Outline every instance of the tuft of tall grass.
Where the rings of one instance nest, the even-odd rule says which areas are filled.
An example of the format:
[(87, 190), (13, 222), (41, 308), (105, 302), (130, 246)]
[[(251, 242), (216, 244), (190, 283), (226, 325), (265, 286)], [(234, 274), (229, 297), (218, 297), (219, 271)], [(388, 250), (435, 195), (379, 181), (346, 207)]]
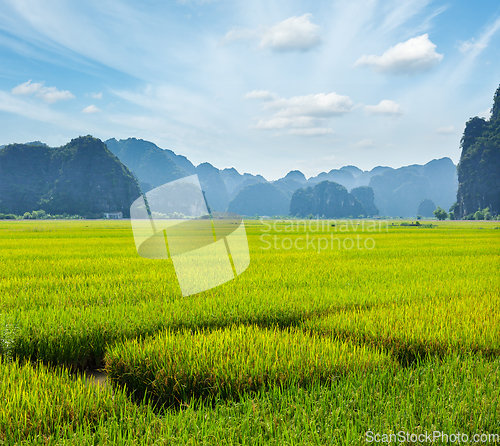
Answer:
[(70, 438), (78, 432), (91, 432), (100, 425), (110, 422), (118, 422), (137, 415), (142, 410), (132, 403), (123, 392), (118, 389), (113, 392), (110, 387), (99, 387), (85, 378), (72, 376), (64, 367), (48, 368), (40, 364), (20, 363), (16, 361), (6, 361), (0, 357), (0, 443), (16, 444), (20, 441), (31, 439), (30, 443), (56, 441), (62, 438)]
[[(500, 433), (500, 406), (498, 390), (500, 386), (500, 359), (486, 360), (479, 355), (456, 355), (439, 359), (432, 359), (409, 368), (352, 371), (349, 375), (328, 384), (317, 383), (303, 388), (294, 387), (286, 388), (275, 387), (244, 395), (237, 401), (230, 400), (220, 401), (214, 407), (209, 400), (196, 405), (193, 400), (182, 406), (181, 410), (169, 410), (159, 416), (147, 406), (139, 407), (122, 398), (119, 389), (115, 389), (115, 412), (102, 410), (105, 404), (96, 408), (101, 417), (88, 417), (77, 423), (74, 418), (63, 417), (57, 430), (46, 430), (42, 435), (36, 428), (48, 423), (47, 418), (61, 412), (59, 392), (67, 396), (69, 386), (79, 389), (77, 383), (55, 378), (48, 382), (43, 368), (20, 373), (15, 371), (11, 377), (21, 380), (21, 384), (9, 388), (9, 393), (0, 392), (0, 398), (11, 397), (12, 392), (25, 392), (15, 398), (20, 404), (4, 408), (0, 405), (3, 420), (8, 419), (10, 423), (0, 426), (1, 437), (5, 444), (54, 446), (109, 445), (132, 446), (241, 444), (265, 446), (272, 445), (327, 444), (347, 446), (365, 444), (367, 431), (381, 434), (401, 431), (420, 434), (437, 430), (448, 434), (460, 432), (471, 436), (476, 433)], [(30, 419), (32, 426), (29, 430), (20, 430), (23, 413), (22, 398), (29, 398), (41, 407)], [(76, 394), (73, 405), (88, 403), (91, 408), (96, 399), (83, 392), (81, 400)], [(8, 365), (7, 376), (15, 369)], [(3, 385), (4, 390), (6, 373), (2, 372)]]
[(487, 289), (479, 295), (473, 296), (468, 295), (446, 299), (424, 299), (414, 302), (395, 302), (366, 309), (342, 310), (323, 317), (312, 318), (304, 321), (302, 326), (313, 333), (331, 336), (335, 338), (344, 339), (363, 345), (369, 345), (389, 351), (404, 363), (410, 363), (419, 358), (423, 359), (429, 356), (442, 356), (449, 354), (479, 353), (491, 357), (500, 355), (500, 295)]
[(379, 368), (396, 369), (398, 365), (391, 357), (371, 349), (307, 334), (297, 329), (280, 330), (276, 328), (264, 329), (253, 326), (234, 326), (209, 332), (184, 330), (180, 332), (166, 331), (144, 342), (134, 340), (116, 344), (107, 351), (105, 368), (111, 381), (135, 393), (136, 398), (141, 399), (145, 396), (160, 406), (178, 405), (194, 398), (215, 399), (237, 398), (245, 393), (276, 387), (302, 387), (316, 383), (328, 383), (355, 370), (367, 371)]

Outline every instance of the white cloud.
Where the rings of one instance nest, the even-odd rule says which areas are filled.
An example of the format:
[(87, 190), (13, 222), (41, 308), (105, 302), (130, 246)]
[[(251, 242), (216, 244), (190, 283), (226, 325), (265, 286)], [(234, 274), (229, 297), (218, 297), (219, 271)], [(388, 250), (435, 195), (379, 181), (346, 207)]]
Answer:
[(302, 136), (321, 136), (329, 134), (333, 134), (334, 132), (333, 130), (329, 128), (317, 127), (312, 127), (314, 128), (294, 129), (290, 129), (289, 132), (290, 134)]
[(312, 117), (304, 116), (293, 117), (291, 118), (285, 117), (274, 116), (268, 119), (262, 118), (256, 124), (250, 128), (261, 129), (280, 129), (290, 127), (310, 127), (316, 124), (317, 119)]
[(253, 30), (235, 27), (226, 34), (222, 40), (222, 43), (228, 43), (233, 42), (239, 40), (251, 40), (259, 37), (259, 32)]
[(453, 125), (451, 125), (449, 126), (441, 127), (436, 129), (435, 132), (435, 133), (443, 135), (455, 133), (455, 129)]
[(94, 99), (98, 99), (101, 100), (103, 96), (102, 92), (98, 92), (100, 93), (90, 93), (90, 97)]
[(264, 48), (268, 47), (274, 50), (280, 51), (299, 50), (305, 51), (310, 49), (321, 43), (321, 38), (319, 34), (320, 26), (311, 22), (312, 14), (308, 13), (298, 17), (294, 16), (287, 19), (270, 28), (266, 29), (262, 36), (260, 46)]
[(83, 123), (79, 120), (73, 118), (66, 113), (59, 113), (43, 102), (35, 102), (26, 100), (0, 90), (0, 110), (18, 115), (36, 121), (64, 127), (65, 129), (69, 129), (75, 132), (90, 131), (94, 133), (100, 133), (105, 131), (105, 128), (97, 128), (93, 125), (89, 127), (88, 123)]
[(354, 144), (354, 147), (361, 148), (371, 148), (376, 147), (375, 141), (372, 139), (364, 139)]
[(447, 83), (450, 88), (454, 88), (468, 79), (471, 71), (475, 65), (477, 57), (487, 48), (491, 40), (500, 29), (500, 18), (497, 18), (494, 22), (487, 26), (477, 39), (473, 38), (465, 42), (459, 42), (459, 50), (461, 50), (464, 56), (462, 61), (459, 65), (455, 67), (452, 75), (447, 78)]
[(306, 51), (311, 49), (320, 44), (322, 40), (320, 34), (321, 27), (311, 22), (312, 14), (308, 13), (299, 17), (295, 16), (289, 18), (271, 27), (262, 27), (256, 30), (235, 27), (226, 34), (222, 40), (222, 43), (227, 43), (239, 40), (247, 40), (260, 39), (259, 48), (269, 48), (275, 51)]
[(391, 100), (383, 100), (377, 105), (368, 105), (364, 107), (365, 112), (371, 115), (376, 114), (393, 116), (402, 115), (404, 112), (401, 107), (401, 105)]
[(82, 110), (82, 113), (90, 114), (100, 112), (101, 110), (94, 105), (90, 105), (86, 107)]
[(15, 95), (31, 95), (38, 92), (43, 88), (43, 84), (41, 83), (32, 83), (31, 80), (30, 80), (26, 82), (18, 85), (11, 90), (11, 93)]
[(246, 99), (260, 99), (267, 100), (276, 99), (279, 97), (274, 93), (270, 92), (266, 90), (255, 90), (253, 91), (248, 93), (243, 97)]
[(342, 115), (350, 112), (354, 105), (352, 100), (347, 96), (339, 95), (334, 92), (328, 94), (324, 93), (306, 95), (302, 96), (296, 96), (289, 99), (279, 98), (273, 100), (265, 103), (263, 108), (267, 110), (277, 110), (276, 116), (301, 116), (305, 115), (319, 117), (328, 117)]
[(373, 67), (375, 71), (384, 73), (403, 74), (414, 74), (428, 70), (440, 63), (444, 55), (436, 53), (436, 45), (429, 40), (428, 33), (418, 37), (412, 38), (405, 42), (400, 43), (388, 49), (382, 56), (370, 55), (364, 55), (356, 61), (355, 66), (363, 66), (365, 65)]
[(43, 100), (48, 103), (54, 103), (61, 100), (66, 100), (75, 98), (75, 96), (68, 91), (61, 91), (54, 87), (45, 87), (43, 83), (32, 83), (30, 79), (29, 81), (18, 85), (11, 90), (11, 93), (15, 95), (26, 95), (30, 96), (34, 94), (37, 97)]
[(477, 55), (487, 48), (491, 39), (497, 32), (500, 28), (500, 17), (490, 26), (487, 29), (480, 37), (479, 40), (472, 38), (464, 42), (460, 41), (458, 42), (458, 46), (459, 50), (463, 53), (473, 53), (473, 55)]
[(486, 119), (490, 119), (491, 115), (491, 109), (486, 109), (478, 114), (478, 116)]
[(347, 96), (343, 96), (333, 92), (328, 94), (323, 93), (292, 97), (288, 99), (279, 97), (274, 93), (264, 90), (255, 90), (245, 95), (245, 98), (253, 98), (265, 101), (262, 106), (263, 111), (272, 111), (272, 116), (260, 118), (255, 125), (250, 126), (250, 128), (267, 130), (274, 129), (281, 129), (288, 128), (288, 134), (304, 136), (318, 136), (334, 133), (332, 129), (326, 126), (328, 118), (342, 115), (348, 113), (352, 110), (354, 105), (352, 100)]
[(478, 42), (473, 38), (466, 41), (459, 41), (458, 46), (459, 51), (463, 53), (465, 53), (473, 50), (480, 51), (481, 51), (487, 47), (487, 43), (480, 41)]
[(68, 91), (59, 91), (54, 87), (47, 87), (35, 96), (42, 98), (45, 102), (50, 103), (54, 103), (60, 100), (66, 100), (75, 98), (75, 96)]

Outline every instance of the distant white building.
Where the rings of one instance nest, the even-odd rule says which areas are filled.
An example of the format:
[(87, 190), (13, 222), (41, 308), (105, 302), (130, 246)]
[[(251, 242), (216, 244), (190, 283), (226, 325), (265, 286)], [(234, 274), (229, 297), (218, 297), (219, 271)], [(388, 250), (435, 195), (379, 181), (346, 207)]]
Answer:
[(111, 213), (103, 213), (104, 217), (104, 219), (123, 219), (123, 213), (121, 212), (113, 212)]

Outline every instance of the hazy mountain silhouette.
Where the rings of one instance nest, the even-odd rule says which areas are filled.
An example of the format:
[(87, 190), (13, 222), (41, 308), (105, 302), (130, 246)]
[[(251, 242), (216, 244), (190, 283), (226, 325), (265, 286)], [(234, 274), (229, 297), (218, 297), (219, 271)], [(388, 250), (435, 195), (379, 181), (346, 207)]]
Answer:
[(491, 117), (488, 121), (482, 118), (474, 117), (467, 122), (461, 142), (462, 151), (458, 169), (459, 185), (457, 195), (458, 208), (455, 212), (460, 219), (481, 209), (489, 208), (493, 215), (500, 215), (500, 86), (495, 93)]
[[(419, 204), (425, 199), (431, 200), (437, 206), (447, 209), (454, 204), (458, 185), (456, 167), (449, 158), (433, 160), (424, 165), (406, 166), (396, 169), (379, 165), (367, 172), (351, 165), (321, 173), (308, 179), (300, 170), (293, 170), (281, 179), (269, 182), (261, 175), (255, 175), (248, 173), (241, 174), (234, 168), (219, 169), (208, 163), (195, 166), (189, 159), (170, 150), (161, 148), (151, 142), (134, 138), (119, 140), (113, 138), (106, 141), (109, 150), (125, 164), (136, 177), (143, 193), (161, 185), (186, 176), (197, 174), (210, 208), (215, 211), (226, 211), (230, 202), (240, 195), (240, 191), (247, 190), (235, 202), (244, 215), (255, 215), (254, 194), (258, 194), (266, 188), (251, 188), (260, 184), (273, 184), (272, 196), (259, 195), (262, 209), (277, 209), (275, 201), (281, 195), (284, 205), (279, 207), (280, 214), (287, 214), (289, 210), (283, 212), (283, 206), (288, 206), (292, 197), (297, 190), (314, 186), (325, 181), (341, 185), (358, 197), (363, 206), (365, 215), (376, 215), (377, 209), (379, 215), (413, 217), (417, 215)], [(469, 148), (487, 121), (477, 118), (464, 135), (465, 147)], [(39, 141), (23, 145), (27, 147), (37, 147), (37, 153), (50, 148)], [(464, 173), (468, 162), (464, 157)], [(283, 193), (278, 195), (274, 188)], [(246, 202), (250, 208), (245, 210)], [(371, 189), (362, 189), (368, 185)], [(462, 202), (467, 203), (467, 197)]]
[(271, 183), (265, 182), (259, 182), (245, 187), (239, 191), (235, 197), (229, 204), (227, 211), (249, 216), (258, 215), (274, 216), (279, 215), (289, 215), (290, 199), (283, 191)]
[(296, 216), (304, 218), (310, 215), (316, 216), (320, 218), (338, 218), (357, 217), (365, 213), (364, 209), (360, 201), (343, 186), (337, 183), (328, 181), (324, 181), (313, 186), (299, 189), (293, 194), (290, 205), (290, 214)]
[(225, 186), (220, 175), (220, 171), (208, 163), (203, 163), (196, 167), (185, 157), (177, 154), (170, 150), (161, 148), (151, 142), (133, 138), (118, 141), (114, 138), (106, 141), (109, 149), (126, 165), (135, 173), (142, 185), (149, 185), (154, 188), (174, 180), (190, 175), (197, 174), (202, 188), (205, 192), (207, 201), (211, 209), (215, 211), (225, 211), (229, 202), (229, 197)]
[(51, 148), (45, 144), (37, 142), (26, 144), (10, 144), (0, 150), (0, 212), (22, 215), (26, 212), (42, 209), (51, 214), (68, 214), (91, 215), (106, 212), (122, 212), (125, 217), (129, 215), (130, 206), (134, 200), (140, 196), (140, 190), (136, 180), (128, 168), (115, 157), (101, 140), (88, 136), (73, 139), (70, 143), (58, 148)]

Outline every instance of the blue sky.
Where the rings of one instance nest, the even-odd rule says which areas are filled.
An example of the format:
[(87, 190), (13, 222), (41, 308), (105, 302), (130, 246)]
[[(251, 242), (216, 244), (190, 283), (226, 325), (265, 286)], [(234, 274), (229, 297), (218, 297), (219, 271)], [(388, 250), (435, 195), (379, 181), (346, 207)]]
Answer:
[(220, 168), (233, 167), (242, 172), (260, 173), (270, 180), (282, 177), (290, 170), (300, 169), (309, 177), (350, 163), (366, 170), (381, 164), (396, 167), (448, 156), (458, 163), (460, 138), (466, 121), (476, 115), (487, 117), (495, 90), (500, 83), (500, 6), (497, 1), (365, 0), (320, 1), (226, 0), (131, 1), (109, 0), (71, 2), (60, 0), (0, 0), (0, 144), (38, 140), (57, 147), (80, 135), (90, 134), (101, 139), (138, 137), (187, 156), (195, 164), (207, 161)]

